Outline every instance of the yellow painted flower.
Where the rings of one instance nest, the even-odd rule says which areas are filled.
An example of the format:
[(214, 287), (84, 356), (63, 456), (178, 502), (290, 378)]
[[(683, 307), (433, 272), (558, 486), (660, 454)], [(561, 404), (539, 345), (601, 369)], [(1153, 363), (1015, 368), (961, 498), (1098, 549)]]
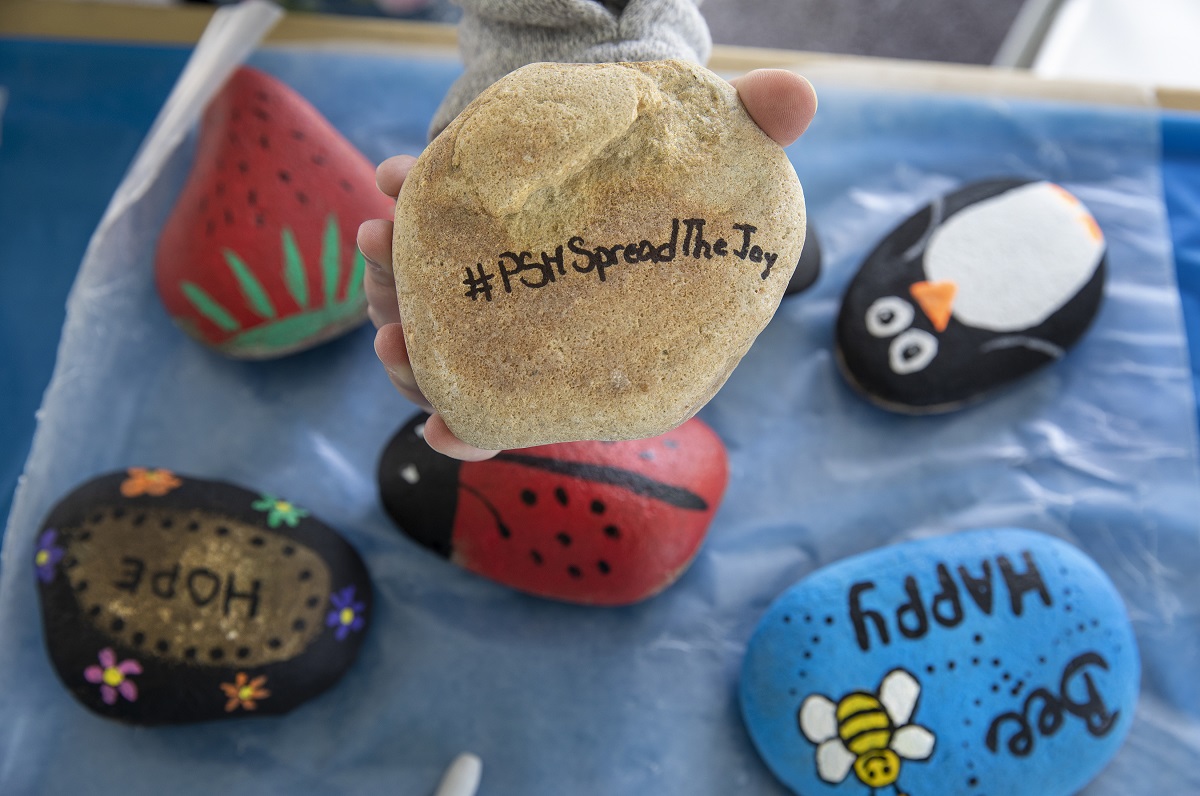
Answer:
[(235, 676), (235, 683), (222, 683), (220, 687), (228, 699), (225, 706), (225, 712), (231, 712), (240, 707), (246, 710), (256, 710), (258, 701), (270, 697), (270, 691), (262, 687), (268, 678), (264, 675), (251, 679), (245, 672), (238, 672)]
[(124, 497), (135, 497), (145, 495), (160, 497), (182, 485), (182, 481), (169, 470), (158, 468), (148, 468), (132, 467), (127, 469), (128, 477), (121, 485), (119, 490)]

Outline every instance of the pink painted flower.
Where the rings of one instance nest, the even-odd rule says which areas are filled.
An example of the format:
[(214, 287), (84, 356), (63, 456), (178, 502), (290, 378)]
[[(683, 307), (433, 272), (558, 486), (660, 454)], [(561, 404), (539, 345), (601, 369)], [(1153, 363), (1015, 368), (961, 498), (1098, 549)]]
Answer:
[(141, 666), (136, 660), (128, 659), (118, 663), (113, 648), (105, 648), (98, 653), (99, 666), (93, 665), (86, 668), (84, 674), (85, 679), (90, 683), (99, 684), (103, 701), (109, 705), (115, 704), (120, 696), (131, 702), (136, 701), (138, 694), (138, 688), (128, 676), (141, 674), (143, 670)]

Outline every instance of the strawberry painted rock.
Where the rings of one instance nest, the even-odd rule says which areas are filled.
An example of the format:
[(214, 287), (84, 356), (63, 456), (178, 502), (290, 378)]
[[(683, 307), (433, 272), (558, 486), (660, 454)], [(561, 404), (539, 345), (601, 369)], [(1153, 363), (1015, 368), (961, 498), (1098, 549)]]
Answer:
[(728, 472), (726, 450), (714, 431), (696, 418), (663, 435), (635, 441), (561, 443), (503, 452), (485, 462), (460, 462), (433, 451), (421, 437), (427, 414), (416, 415), (394, 436), (381, 456), (378, 474), (382, 505), (401, 530), (418, 542), (471, 571), (512, 588), (538, 596), (588, 605), (624, 605), (641, 601), (665, 589), (681, 575), (696, 555), (724, 492)]
[(307, 348), (343, 333), (366, 319), (366, 303), (361, 287), (365, 263), (355, 244), (358, 225), (369, 218), (390, 218), (393, 204), (375, 186), (373, 165), (300, 95), (278, 80), (250, 68), (240, 68), (205, 111), (193, 168), (159, 239), (155, 265), (157, 289), (170, 316), (191, 337), (229, 356), (248, 359), (271, 358)]

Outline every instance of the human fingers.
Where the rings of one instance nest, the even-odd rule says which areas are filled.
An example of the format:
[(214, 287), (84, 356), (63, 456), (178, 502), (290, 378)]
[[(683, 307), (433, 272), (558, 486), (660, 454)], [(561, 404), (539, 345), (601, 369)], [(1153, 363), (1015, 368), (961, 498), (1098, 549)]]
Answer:
[(393, 198), (398, 196), (404, 181), (417, 159), (410, 155), (397, 155), (383, 161), (376, 169), (376, 183), (378, 188), (387, 195)]
[(751, 71), (732, 81), (748, 113), (766, 134), (782, 146), (788, 146), (803, 134), (813, 119), (817, 108), (817, 96), (811, 83), (801, 76), (789, 71), (780, 69), (761, 69)]
[(368, 304), (368, 315), (376, 327), (400, 322), (400, 317), (391, 262), (391, 254), (393, 222), (385, 219), (373, 219), (362, 223), (359, 228), (357, 236), (358, 247), (366, 262), (363, 284)]
[(433, 414), (425, 424), (423, 435), (427, 443), (435, 450), (447, 456), (464, 461), (482, 461), (493, 457), (500, 451), (486, 450), (477, 448), (459, 439), (450, 431), (441, 415)]

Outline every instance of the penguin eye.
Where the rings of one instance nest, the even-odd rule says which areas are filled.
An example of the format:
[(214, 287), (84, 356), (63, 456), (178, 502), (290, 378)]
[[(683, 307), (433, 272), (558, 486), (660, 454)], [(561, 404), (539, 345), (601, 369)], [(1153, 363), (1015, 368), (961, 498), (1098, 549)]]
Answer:
[(889, 363), (892, 371), (900, 375), (907, 375), (924, 369), (936, 356), (938, 349), (938, 341), (932, 334), (920, 329), (909, 329), (895, 338), (889, 347)]
[(867, 330), (872, 336), (880, 338), (893, 336), (907, 328), (913, 323), (914, 311), (912, 305), (898, 297), (890, 296), (878, 299), (868, 308), (865, 320)]

